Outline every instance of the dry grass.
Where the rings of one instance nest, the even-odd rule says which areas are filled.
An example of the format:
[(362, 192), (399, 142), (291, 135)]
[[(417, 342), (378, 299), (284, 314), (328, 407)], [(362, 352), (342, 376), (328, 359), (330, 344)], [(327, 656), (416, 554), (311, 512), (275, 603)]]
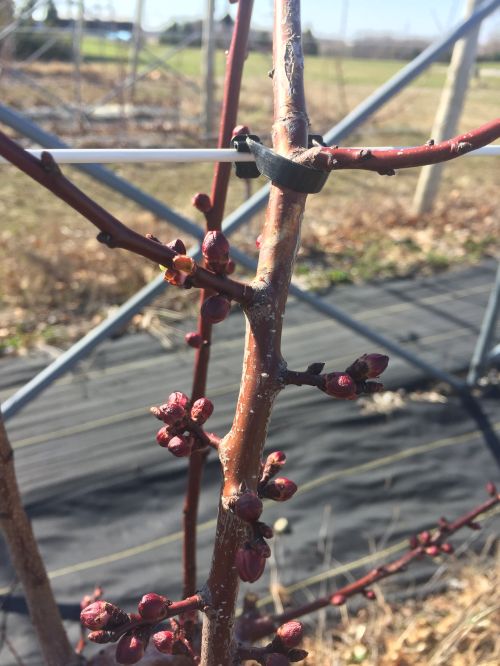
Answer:
[(456, 563), (450, 567), (446, 591), (417, 601), (413, 600), (397, 605), (385, 601), (379, 588), (378, 600), (361, 609), (354, 615), (345, 614), (338, 625), (319, 636), (307, 639), (304, 646), (310, 653), (303, 666), (345, 666), (349, 664), (361, 664), (365, 666), (497, 666), (500, 661), (500, 635), (498, 631), (500, 620), (500, 558), (495, 559), (471, 558), (464, 564)]
[[(408, 212), (417, 177), (416, 171), (401, 171), (396, 178), (383, 178), (370, 173), (343, 172), (333, 175), (321, 195), (310, 198), (306, 209), (302, 245), (295, 277), (314, 289), (324, 289), (333, 284), (433, 272), (499, 253), (500, 223), (497, 175), (492, 159), (465, 158), (447, 166), (440, 200), (432, 214), (415, 220)], [(156, 268), (139, 258), (110, 251), (95, 243), (95, 232), (91, 225), (23, 176), (3, 166), (0, 186), (0, 306), (2, 317), (0, 332), (0, 353), (21, 351), (39, 343), (66, 346), (107, 315), (109, 308), (122, 302), (156, 274)], [(427, 138), (444, 73), (442, 66), (437, 67), (389, 103), (349, 143), (361, 144), (416, 143)], [(44, 125), (74, 145), (111, 145), (194, 146), (199, 128), (179, 121), (174, 132), (170, 120), (141, 123), (131, 121), (92, 126), (90, 136), (86, 129), (50, 123)], [(177, 165), (173, 169), (158, 165), (120, 165), (115, 171), (201, 224), (200, 216), (189, 207), (193, 192), (208, 190), (211, 179), (211, 165)], [(4, 102), (20, 109), (47, 103), (40, 91), (46, 90), (70, 102), (74, 95), (73, 69), (69, 64), (33, 65), (27, 72), (40, 84), (38, 90), (0, 78), (0, 91)], [(155, 70), (137, 86), (137, 99), (142, 103), (159, 105), (167, 115), (174, 109), (179, 119), (198, 117), (200, 96), (164, 71)], [(314, 131), (324, 131), (341, 117), (334, 64), (312, 61), (307, 85), (310, 115)], [(257, 54), (250, 56), (242, 94), (240, 121), (248, 123), (267, 142), (271, 115), (271, 95), (263, 95), (262, 87), (271, 84), (266, 76), (267, 58)], [(133, 228), (169, 240), (179, 235), (173, 228), (70, 168), (65, 169), (83, 189)], [(498, 115), (498, 90), (486, 80), (473, 82), (459, 129), (470, 128)], [(110, 63), (84, 65), (82, 92), (86, 103), (94, 103), (124, 75), (123, 66)], [(380, 81), (369, 82), (358, 62), (347, 66), (346, 95), (351, 108), (369, 94)], [(237, 246), (255, 255), (254, 239), (258, 235), (264, 216), (260, 214), (233, 238)], [(191, 308), (193, 297), (178, 299), (171, 289), (160, 303), (160, 307), (183, 312)], [(244, 183), (232, 180), (227, 211), (235, 209), (245, 198)], [(384, 77), (388, 63), (380, 63)]]

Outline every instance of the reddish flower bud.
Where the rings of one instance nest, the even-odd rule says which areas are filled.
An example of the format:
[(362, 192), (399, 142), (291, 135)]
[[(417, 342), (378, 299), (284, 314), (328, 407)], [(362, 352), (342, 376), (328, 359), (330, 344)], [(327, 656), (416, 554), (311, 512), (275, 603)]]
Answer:
[(299, 662), (303, 660), (308, 656), (308, 652), (306, 650), (294, 648), (287, 653), (288, 660), (292, 663)]
[(159, 446), (163, 447), (167, 447), (173, 435), (169, 427), (170, 426), (164, 426), (157, 432), (156, 436), (156, 440)]
[(180, 239), (176, 239), (166, 244), (167, 247), (182, 255), (186, 254), (186, 248), (184, 242)]
[(423, 545), (428, 545), (430, 542), (432, 536), (430, 532), (426, 530), (425, 530), (418, 535), (419, 542)]
[(275, 451), (268, 455), (264, 464), (264, 471), (267, 471), (273, 475), (278, 472), (281, 467), (286, 463), (286, 454), (282, 451)]
[(128, 622), (129, 618), (127, 614), (115, 605), (105, 601), (96, 601), (85, 608), (81, 611), (80, 618), (81, 623), (87, 628), (92, 630), (109, 629), (115, 628)]
[(324, 375), (324, 391), (329, 395), (338, 399), (353, 399), (357, 397), (356, 390), (356, 384), (349, 374), (337, 372), (335, 372)]
[(193, 348), (197, 349), (201, 348), (203, 344), (203, 337), (196, 332), (188, 332), (185, 336), (185, 340), (188, 345)]
[(142, 638), (133, 633), (127, 633), (121, 637), (117, 645), (115, 656), (116, 660), (119, 664), (134, 664), (140, 661), (144, 656), (145, 646)]
[(494, 483), (490, 481), (490, 482), (487, 483), (486, 488), (487, 493), (491, 496), (494, 497), (497, 495), (497, 491), (496, 487)]
[(114, 636), (112, 632), (103, 630), (99, 630), (97, 631), (93, 631), (88, 634), (88, 638), (89, 640), (98, 644), (105, 644), (114, 641)]
[(235, 565), (239, 576), (242, 581), (252, 583), (259, 579), (264, 571), (266, 559), (257, 551), (252, 548), (248, 542), (236, 552)]
[(208, 194), (202, 193), (196, 193), (192, 198), (192, 205), (198, 210), (203, 213), (207, 213), (211, 210), (212, 206), (211, 200)]
[(229, 259), (229, 251), (230, 247), (227, 239), (221, 231), (209, 231), (205, 236), (202, 246), (202, 254), (212, 269), (216, 269), (220, 267), (225, 267)]
[(228, 316), (230, 309), (230, 300), (221, 295), (213, 295), (204, 301), (201, 307), (201, 316), (208, 322), (214, 324), (221, 322)]
[(162, 418), (165, 424), (172, 426), (177, 426), (182, 424), (186, 416), (186, 411), (184, 407), (180, 404), (175, 402), (169, 402), (159, 407), (162, 411)]
[(153, 642), (157, 650), (162, 653), (167, 654), (172, 654), (172, 649), (174, 641), (174, 634), (170, 631), (165, 630), (155, 633), (152, 637)]
[(380, 376), (384, 372), (387, 367), (389, 360), (388, 356), (376, 353), (364, 354), (353, 362), (353, 364), (346, 369), (346, 373), (350, 375), (355, 381), (362, 381), (371, 378), (375, 378)]
[(192, 437), (187, 437), (182, 435), (178, 435), (173, 437), (169, 440), (167, 448), (174, 456), (179, 457), (186, 457), (190, 455), (192, 449), (193, 441)]
[(241, 519), (247, 522), (252, 523), (258, 520), (262, 512), (263, 508), (262, 502), (256, 493), (250, 492), (245, 492), (237, 498), (234, 504), (233, 509), (236, 515)]
[(441, 545), (441, 551), (445, 553), (446, 554), (453, 554), (454, 552), (454, 548), (452, 544), (447, 542)]
[(255, 246), (256, 244), (257, 249), (260, 249), (261, 248), (262, 240), (262, 234), (259, 234), (256, 239), (255, 242)]
[(188, 396), (182, 392), (177, 391), (170, 394), (167, 399), (167, 404), (172, 405), (176, 405), (182, 408), (184, 412), (188, 407), (190, 401)]
[(336, 593), (331, 597), (330, 602), (332, 605), (339, 606), (345, 604), (346, 600), (346, 596), (340, 593)]
[(432, 556), (430, 557), (435, 557), (440, 554), (440, 548), (436, 545), (432, 545), (428, 547), (427, 547), (425, 551), (427, 555)]
[(369, 589), (364, 589), (362, 592), (366, 599), (367, 598), (369, 600), (375, 600), (376, 598), (375, 592), (373, 590)]
[(240, 134), (250, 134), (250, 131), (247, 125), (238, 125), (233, 129), (232, 134), (232, 138)]
[(279, 653), (273, 653), (266, 655), (264, 662), (265, 666), (289, 666), (290, 662), (287, 656)]
[(276, 634), (280, 639), (284, 647), (289, 648), (293, 648), (298, 646), (302, 640), (303, 636), (303, 626), (301, 622), (297, 621), (291, 621), (282, 625), (277, 629)]
[(259, 553), (262, 557), (266, 559), (271, 556), (271, 550), (269, 546), (263, 538), (259, 538), (253, 541), (251, 545), (253, 549)]
[(297, 490), (297, 485), (289, 479), (285, 477), (278, 477), (267, 484), (261, 491), (262, 495), (267, 498), (277, 501), (287, 501), (294, 495)]
[(208, 419), (212, 415), (214, 407), (212, 402), (206, 397), (202, 397), (194, 402), (191, 408), (191, 419), (199, 424), (204, 424)]
[(234, 273), (236, 266), (235, 262), (231, 259), (229, 259), (225, 267), (225, 273), (228, 275), (230, 275)]
[(169, 600), (164, 596), (153, 593), (147, 593), (142, 598), (138, 605), (138, 611), (142, 618), (151, 621), (159, 620), (165, 617), (166, 610), (170, 604)]

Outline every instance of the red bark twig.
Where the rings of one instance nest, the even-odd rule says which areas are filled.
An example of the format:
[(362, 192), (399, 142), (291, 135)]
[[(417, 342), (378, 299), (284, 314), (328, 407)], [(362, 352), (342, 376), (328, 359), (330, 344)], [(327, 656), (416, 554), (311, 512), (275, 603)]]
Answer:
[[(130, 229), (85, 194), (64, 176), (49, 152), (43, 152), (40, 160), (34, 157), (0, 131), (0, 154), (6, 159), (85, 217), (102, 232), (97, 238), (110, 247), (125, 249), (173, 269), (173, 260), (179, 253), (156, 241), (144, 237)], [(198, 266), (194, 266), (189, 278), (189, 284), (196, 287), (209, 288), (223, 294), (240, 303), (247, 303), (252, 297), (252, 289), (246, 285), (218, 275)]]
[(394, 169), (417, 167), (449, 161), (488, 144), (500, 137), (500, 117), (473, 130), (437, 144), (431, 140), (422, 146), (406, 148), (380, 149), (325, 147), (315, 147), (303, 152), (296, 160), (311, 167), (328, 171), (351, 169), (375, 171), (383, 175), (394, 175)]
[[(239, 3), (230, 47), (226, 63), (221, 119), (219, 128), (218, 147), (224, 148), (229, 146), (233, 130), (236, 124), (243, 68), (247, 50), (247, 44), (253, 5), (253, 0)], [(184, 507), (183, 572), (184, 579), (183, 594), (187, 596), (194, 593), (196, 586), (196, 529), (202, 474), (208, 451), (192, 453), (189, 460), (188, 476)], [(210, 198), (211, 207), (205, 214), (207, 231), (221, 229), (231, 168), (230, 163), (219, 163), (215, 165)], [(212, 324), (200, 315), (198, 319), (197, 331), (203, 341), (207, 341), (197, 351), (195, 360), (191, 398), (192, 402), (205, 395), (206, 390), (212, 331)], [(214, 291), (210, 289), (203, 289), (200, 295), (200, 306)]]
[[(409, 550), (397, 559), (377, 567), (353, 582), (340, 588), (335, 593), (317, 599), (307, 604), (292, 608), (280, 614), (269, 616), (247, 617), (243, 615), (239, 623), (239, 634), (242, 639), (252, 641), (257, 640), (273, 633), (278, 625), (308, 614), (331, 605), (338, 606), (343, 604), (350, 598), (360, 593), (370, 598), (374, 598), (374, 593), (369, 589), (371, 585), (405, 570), (409, 564), (426, 556), (434, 557), (453, 553), (453, 547), (447, 542), (451, 536), (464, 527), (479, 529), (479, 525), (475, 521), (478, 517), (487, 512), (500, 503), (500, 496), (492, 484), (488, 484), (489, 491), (492, 496), (487, 500), (454, 521), (450, 523), (443, 518), (439, 521), (438, 526), (433, 532), (425, 531), (411, 538), (409, 542)], [(251, 607), (249, 614), (255, 614), (255, 610)]]

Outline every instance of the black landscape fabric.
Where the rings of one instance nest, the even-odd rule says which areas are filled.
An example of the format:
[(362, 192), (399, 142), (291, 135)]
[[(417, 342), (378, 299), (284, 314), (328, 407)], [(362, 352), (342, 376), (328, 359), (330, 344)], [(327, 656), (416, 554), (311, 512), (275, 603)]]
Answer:
[[(99, 583), (105, 588), (105, 597), (131, 612), (144, 592), (155, 591), (176, 599), (181, 595), (181, 534), (187, 460), (175, 458), (154, 443), (158, 422), (148, 414), (148, 406), (161, 403), (174, 390), (190, 391), (193, 352), (180, 343), (175, 351), (165, 351), (157, 341), (144, 333), (104, 343), (90, 358), (43, 393), (6, 424), (15, 450), (16, 467), (25, 505), (32, 520), (73, 643), (78, 639), (79, 600)], [(262, 518), (269, 523), (286, 516), (291, 529), (272, 541), (281, 584), (296, 584), (295, 600), (305, 602), (324, 573), (322, 585), (330, 592), (346, 580), (344, 575), (332, 576), (330, 570), (398, 544), (408, 535), (433, 525), (442, 514), (451, 519), (485, 499), (485, 481), (498, 479), (499, 472), (477, 426), (457, 397), (450, 394), (439, 402), (404, 400), (392, 413), (363, 412), (360, 402), (334, 401), (312, 387), (289, 387), (279, 395), (272, 418), (266, 452), (283, 449), (289, 459), (283, 472), (300, 486), (295, 498), (285, 504), (269, 503)], [(469, 363), (494, 277), (495, 262), (486, 262), (477, 267), (416, 280), (397, 280), (359, 287), (334, 288), (325, 298), (447, 372), (463, 372)], [(285, 318), (284, 354), (290, 368), (302, 370), (311, 362), (326, 361), (325, 371), (342, 370), (361, 353), (384, 350), (292, 299)], [(239, 385), (244, 325), (242, 314), (237, 310), (216, 329), (207, 395), (216, 404), (208, 429), (222, 435), (229, 428)], [(0, 541), (2, 609), (6, 632), (27, 666), (41, 663), (22, 597), (4, 543)], [(216, 455), (211, 455), (205, 472), (199, 519), (199, 580), (203, 582), (209, 568), (220, 476)], [(0, 365), (0, 396), (3, 401), (47, 363), (46, 357), (4, 359)], [(383, 379), (390, 390), (416, 388), (428, 381), (420, 371), (393, 356)], [(384, 588), (406, 592), (436, 569), (435, 564), (424, 562)], [(498, 535), (499, 517), (491, 518), (482, 532), (456, 535), (453, 543), (476, 549), (488, 535)], [(479, 400), (500, 437), (498, 391), (491, 386)], [(269, 591), (269, 567), (252, 589), (265, 598)], [(4, 645), (0, 653), (1, 666), (15, 663)], [(351, 572), (358, 576), (376, 563), (374, 559)]]

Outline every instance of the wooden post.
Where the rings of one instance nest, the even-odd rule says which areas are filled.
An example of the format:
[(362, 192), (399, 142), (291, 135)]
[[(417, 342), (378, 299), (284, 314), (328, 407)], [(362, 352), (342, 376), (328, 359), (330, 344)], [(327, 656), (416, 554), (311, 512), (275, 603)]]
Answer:
[(204, 84), (203, 88), (204, 92), (204, 128), (205, 138), (209, 139), (213, 134), (213, 129), (214, 121), (213, 117), (214, 95), (214, 63), (215, 49), (214, 26), (214, 0), (206, 0), (206, 13), (203, 26), (202, 71)]
[[(452, 137), (456, 132), (467, 90), (472, 66), (475, 60), (480, 26), (470, 32), (468, 36), (456, 42), (448, 69), (447, 78), (436, 114), (431, 134), (432, 139), (437, 142)], [(444, 164), (436, 164), (423, 167), (420, 173), (413, 201), (412, 208), (414, 215), (420, 215), (430, 211), (439, 189)], [(470, 16), (480, 4), (481, 0), (466, 0), (466, 16)]]

